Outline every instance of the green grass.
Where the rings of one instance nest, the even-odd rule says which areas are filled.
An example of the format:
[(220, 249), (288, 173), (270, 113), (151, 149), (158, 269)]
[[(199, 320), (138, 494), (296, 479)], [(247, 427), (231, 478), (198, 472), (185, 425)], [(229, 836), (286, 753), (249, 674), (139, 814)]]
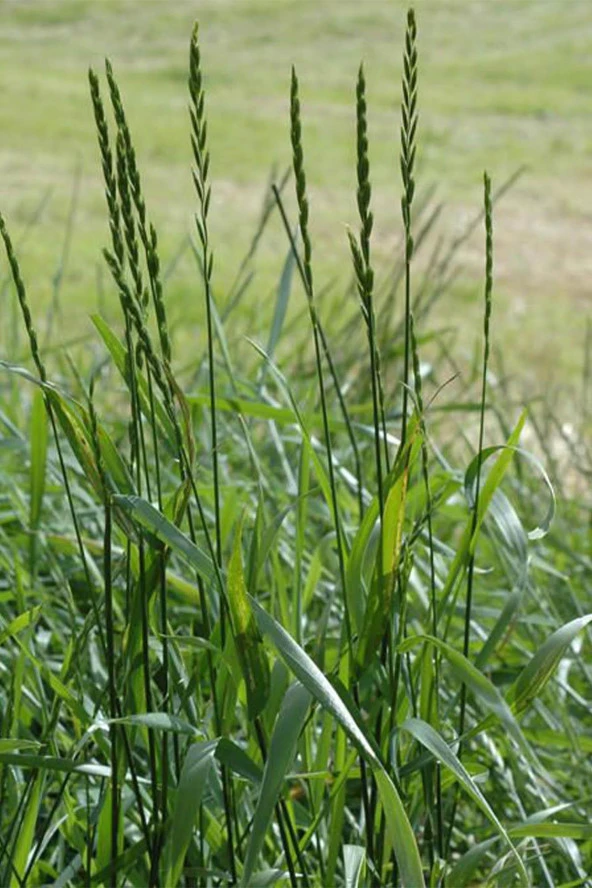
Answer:
[[(351, 228), (346, 246), (349, 309), (327, 310), (323, 285), (339, 255), (328, 256), (320, 196), (339, 195), (318, 183), (323, 102), (338, 85), (327, 76), (307, 118), (312, 39), (339, 41), (339, 29), (377, 26), (384, 7), (349, 8), (319, 36), (319, 7), (299, 16), (302, 55), (280, 109), (293, 175), (288, 187), (270, 189), (273, 223), (262, 233), (261, 250), (236, 269), (254, 233), (255, 215), (237, 213), (245, 243), (226, 244), (215, 192), (229, 163), (237, 185), (247, 151), (236, 141), (236, 168), (212, 124), (232, 95), (215, 92), (224, 77), (208, 68), (232, 9), (243, 32), (273, 27), (272, 5), (217, 3), (207, 9), (213, 28), (185, 29), (190, 66), (175, 68), (171, 89), (183, 89), (183, 133), (195, 170), (182, 194), (197, 212), (197, 266), (190, 289), (181, 268), (171, 289), (160, 215), (147, 136), (154, 118), (137, 127), (135, 101), (147, 108), (151, 71), (89, 73), (86, 102), (101, 174), (101, 222), (83, 214), (71, 232), (72, 263), (87, 262), (91, 239), (104, 275), (103, 314), (93, 314), (84, 346), (54, 348), (37, 331), (46, 316), (21, 256), (48, 235), (42, 221), (21, 244), (1, 214), (7, 320), (0, 392), (0, 883), (9, 886), (371, 886), (589, 886), (592, 867), (590, 665), (590, 330), (581, 391), (572, 390), (569, 428), (544, 400), (524, 411), (503, 368), (512, 346), (494, 285), (503, 219), (486, 173), (474, 209), (484, 208), (474, 234), (481, 247), (474, 355), (465, 374), (447, 386), (459, 363), (449, 338), (425, 305), (449, 270), (433, 262), (426, 282), (421, 246), (421, 120), (430, 82), (415, 54), (415, 18), (408, 12), (403, 61), (381, 85), (384, 103), (403, 101), (396, 188), (380, 155), (367, 67), (351, 91)], [(381, 277), (380, 207), (393, 186), (406, 242), (397, 253), (401, 308), (395, 319)], [(85, 29), (117, 8), (71, 4), (10, 7), (19, 28)], [(53, 319), (55, 341), (76, 335), (95, 299), (72, 306), (64, 288)], [(155, 4), (141, 21), (155, 58), (166, 31)], [(280, 25), (292, 40), (297, 9), (286, 3)], [(258, 261), (267, 289), (241, 288)], [(441, 14), (422, 5), (428, 39)], [(245, 108), (228, 125), (250, 134)], [(93, 193), (91, 179), (80, 180), (81, 208)], [(171, 34), (185, 22), (183, 6), (171, 15)], [(502, 4), (487, 9), (496, 26)], [(452, 163), (444, 187), (456, 188)], [(328, 203), (334, 227), (340, 205)], [(345, 133), (330, 133), (343, 151)], [(418, 76), (420, 129), (415, 129)]]
[[(439, 230), (450, 237), (478, 207), (481, 170), (487, 166), (498, 184), (524, 163), (529, 169), (499, 208), (496, 291), (500, 308), (499, 335), (509, 342), (511, 368), (531, 367), (524, 384), (544, 388), (556, 378), (573, 380), (580, 362), (581, 316), (588, 294), (590, 174), (592, 108), (589, 89), (592, 34), (585, 3), (527, 0), (476, 4), (424, 2), (417, 9), (423, 25), (419, 49), (423, 69), (419, 183), (438, 183), (438, 198), (447, 202)], [(49, 280), (58, 266), (76, 164), (81, 163), (83, 181), (62, 299), (69, 304), (69, 330), (88, 332), (85, 317), (97, 302), (97, 245), (106, 237), (95, 145), (84, 80), (87, 65), (100, 65), (104, 54), (112, 58), (130, 108), (131, 126), (144, 173), (146, 195), (159, 229), (165, 265), (192, 227), (193, 200), (188, 172), (190, 153), (186, 130), (185, 37), (196, 11), (194, 3), (121, 2), (86, 3), (46, 0), (42, 3), (6, 2), (0, 11), (0, 61), (5, 99), (1, 111), (0, 178), (5, 207), (17, 236), (47, 189), (52, 189), (51, 200), (22, 253), (34, 304), (42, 313), (51, 299)], [(289, 64), (293, 62), (302, 70), (302, 96), (315, 234), (321, 256), (318, 273), (323, 284), (336, 279), (332, 299), (341, 301), (349, 250), (343, 227), (355, 218), (353, 195), (354, 122), (352, 108), (354, 76), (361, 58), (366, 61), (375, 192), (375, 249), (377, 270), (383, 277), (401, 232), (398, 208), (396, 63), (391, 46), (401, 38), (402, 4), (373, 0), (363, 3), (219, 0), (200, 4), (211, 109), (210, 135), (213, 154), (211, 230), (217, 244), (215, 287), (222, 298), (254, 229), (270, 167), (290, 164), (286, 119)], [(251, 329), (255, 318), (268, 322), (267, 307), (284, 255), (283, 231), (273, 224), (258, 256), (258, 286), (252, 290), (244, 327)], [(186, 295), (196, 290), (195, 264), (185, 255), (173, 278), (169, 296), (171, 321), (193, 324), (189, 341), (199, 334), (195, 302)], [(480, 270), (480, 245), (474, 237), (462, 253), (463, 287), (473, 294)], [(468, 310), (457, 347), (461, 356), (480, 309)]]

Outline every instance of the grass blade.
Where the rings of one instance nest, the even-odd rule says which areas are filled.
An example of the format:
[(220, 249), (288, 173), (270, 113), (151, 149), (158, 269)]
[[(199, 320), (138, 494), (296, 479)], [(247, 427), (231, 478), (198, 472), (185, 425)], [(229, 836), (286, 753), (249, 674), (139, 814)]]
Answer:
[(251, 883), (256, 861), (272, 819), (274, 810), (279, 800), (285, 776), (291, 766), (295, 756), (297, 743), (312, 697), (302, 684), (294, 683), (286, 693), (273, 732), (256, 809), (254, 815), (249, 838), (241, 881), (242, 888), (247, 888)]
[(343, 848), (344, 869), (345, 883), (346, 888), (360, 888), (365, 866), (365, 848), (361, 846), (346, 844)]
[(214, 565), (210, 557), (186, 536), (168, 519), (148, 502), (140, 497), (115, 495), (113, 499), (114, 504), (120, 507), (127, 515), (152, 534), (159, 540), (183, 557), (200, 575), (205, 582), (211, 582), (216, 575)]
[(235, 644), (247, 692), (247, 707), (249, 719), (254, 719), (263, 711), (268, 699), (270, 688), (269, 664), (262, 644), (261, 637), (249, 601), (243, 570), (241, 547), (242, 525), (241, 521), (235, 535), (233, 550), (228, 569), (227, 590)]
[(190, 746), (184, 761), (175, 797), (170, 834), (167, 851), (167, 873), (164, 881), (166, 885), (175, 888), (182, 874), (184, 857), (192, 837), (195, 823), (205, 788), (213, 766), (218, 741), (214, 740)]
[(408, 732), (420, 743), (424, 746), (454, 774), (459, 783), (487, 817), (500, 835), (509, 846), (516, 861), (523, 884), (529, 885), (530, 881), (523, 862), (515, 848), (506, 830), (472, 778), (460, 761), (440, 735), (428, 724), (417, 718), (411, 718), (404, 722), (401, 729)]
[(251, 599), (260, 630), (269, 636), (280, 655), (295, 675), (322, 706), (334, 715), (371, 767), (374, 773), (384, 810), (389, 832), (404, 884), (410, 888), (422, 888), (424, 883), (421, 859), (414, 834), (400, 797), (379, 756), (369, 735), (360, 728), (356, 719), (339, 694), (311, 659), (288, 634), (258, 603)]
[(554, 632), (543, 644), (524, 669), (508, 693), (507, 700), (515, 712), (522, 712), (542, 691), (559, 664), (565, 652), (579, 633), (592, 622), (592, 614), (588, 614), (571, 621)]

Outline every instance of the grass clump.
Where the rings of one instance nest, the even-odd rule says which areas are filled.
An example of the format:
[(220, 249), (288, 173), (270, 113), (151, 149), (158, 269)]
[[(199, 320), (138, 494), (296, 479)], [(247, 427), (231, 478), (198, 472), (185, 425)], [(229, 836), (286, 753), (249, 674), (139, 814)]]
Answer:
[[(93, 316), (104, 350), (91, 367), (62, 366), (59, 381), (52, 383), (40, 353), (19, 265), (3, 218), (0, 227), (36, 373), (2, 362), (12, 384), (24, 378), (36, 387), (29, 442), (18, 424), (24, 418), (8, 403), (1, 416), (6, 436), (4, 513), (0, 528), (4, 613), (0, 631), (0, 880), (6, 885), (356, 885), (587, 884), (592, 845), (589, 817), (592, 782), (582, 764), (590, 750), (587, 585), (591, 568), (581, 521), (552, 530), (554, 490), (542, 465), (519, 444), (527, 416), (509, 417), (507, 405), (487, 399), (493, 283), (493, 201), (489, 176), (484, 179), (485, 259), (484, 347), (479, 397), (459, 408), (461, 444), (479, 415), (477, 453), (434, 443), (450, 426), (434, 408), (421, 358), (424, 294), (414, 294), (412, 277), (417, 109), (417, 28), (410, 11), (405, 39), (401, 139), (404, 305), (392, 353), (384, 354), (377, 326), (366, 72), (360, 67), (356, 92), (358, 234), (349, 233), (354, 282), (368, 346), (362, 361), (356, 356), (357, 386), (340, 383), (354, 348), (338, 361), (313, 274), (313, 248), (298, 76), (291, 70), (290, 129), (298, 238), (279, 187), (274, 186), (262, 218), (278, 207), (290, 245), (269, 342), (275, 347), (281, 333), (293, 268), (300, 273), (312, 335), (313, 367), (284, 373), (270, 348), (255, 347), (256, 368), (232, 360), (214, 288), (205, 92), (197, 27), (191, 35), (189, 89), (200, 278), (205, 297), (206, 355), (178, 371), (167, 319), (157, 233), (148, 216), (132, 138), (113, 68), (105, 67), (115, 138), (95, 72), (89, 78), (112, 242), (104, 254), (121, 306), (120, 330)], [(550, 504), (538, 527), (530, 526), (544, 495)], [(490, 436), (503, 442), (486, 447), (485, 416)]]

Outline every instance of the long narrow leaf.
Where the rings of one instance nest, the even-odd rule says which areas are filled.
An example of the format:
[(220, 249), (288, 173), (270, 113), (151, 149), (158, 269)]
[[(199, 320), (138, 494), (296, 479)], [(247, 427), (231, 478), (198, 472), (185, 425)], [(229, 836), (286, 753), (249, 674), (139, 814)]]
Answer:
[(118, 506), (131, 518), (152, 534), (159, 540), (183, 557), (202, 577), (206, 581), (211, 581), (215, 575), (214, 565), (210, 557), (197, 546), (157, 509), (141, 497), (115, 495), (113, 499), (114, 504)]
[(424, 746), (453, 773), (463, 788), (488, 818), (499, 834), (509, 846), (516, 861), (523, 883), (529, 886), (529, 878), (523, 863), (506, 830), (470, 775), (462, 763), (439, 734), (428, 724), (418, 718), (409, 718), (404, 723), (401, 728), (408, 732), (420, 743)]
[(164, 883), (171, 888), (175, 888), (182, 873), (184, 857), (192, 837), (194, 826), (207, 781), (214, 763), (214, 758), (218, 741), (214, 740), (206, 742), (193, 744), (188, 751), (181, 772), (175, 798), (170, 835), (167, 850), (167, 875)]
[(415, 837), (400, 796), (375, 751), (373, 744), (359, 726), (357, 721), (335, 689), (312, 660), (289, 635), (255, 600), (251, 600), (261, 631), (270, 638), (282, 658), (300, 681), (323, 707), (333, 714), (373, 769), (384, 810), (389, 835), (394, 848), (404, 885), (408, 888), (422, 888), (424, 882), (421, 859)]
[(273, 732), (258, 799), (252, 823), (241, 881), (242, 888), (248, 888), (251, 882), (257, 858), (264, 841), (275, 807), (278, 802), (285, 777), (294, 759), (297, 743), (312, 697), (302, 684), (294, 683), (286, 693)]

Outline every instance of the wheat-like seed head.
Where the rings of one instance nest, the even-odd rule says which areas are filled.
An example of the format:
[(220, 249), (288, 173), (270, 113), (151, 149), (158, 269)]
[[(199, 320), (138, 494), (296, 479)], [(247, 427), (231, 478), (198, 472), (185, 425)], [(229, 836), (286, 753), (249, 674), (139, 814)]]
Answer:
[(40, 380), (45, 383), (47, 379), (45, 367), (40, 355), (37, 335), (33, 323), (28, 303), (25, 286), (22, 277), (19, 264), (3, 217), (0, 212), (0, 235), (3, 239), (9, 264), (16, 289), (19, 302), (29, 340), (31, 354), (39, 375)]
[(308, 229), (309, 209), (303, 150), (298, 78), (294, 67), (292, 67), (291, 78), (290, 103), (290, 130), (293, 166), (295, 180), (296, 194), (299, 216), (299, 224), (303, 247), (303, 265), (306, 282), (307, 296), (311, 301), (313, 292), (312, 257), (312, 248)]
[(121, 231), (120, 214), (117, 193), (117, 185), (106, 117), (100, 91), (99, 81), (95, 72), (90, 68), (88, 75), (93, 108), (105, 185), (105, 192), (108, 209), (109, 219), (113, 250), (119, 262), (123, 265), (124, 259), (124, 246)]
[(411, 8), (408, 12), (403, 63), (404, 69), (402, 82), (401, 129), (401, 147), (400, 162), (404, 193), (402, 197), (401, 204), (406, 237), (406, 255), (409, 260), (413, 252), (413, 241), (411, 235), (411, 209), (415, 188), (415, 183), (413, 175), (416, 150), (415, 138), (418, 118), (417, 111), (417, 71), (416, 24), (414, 12)]

